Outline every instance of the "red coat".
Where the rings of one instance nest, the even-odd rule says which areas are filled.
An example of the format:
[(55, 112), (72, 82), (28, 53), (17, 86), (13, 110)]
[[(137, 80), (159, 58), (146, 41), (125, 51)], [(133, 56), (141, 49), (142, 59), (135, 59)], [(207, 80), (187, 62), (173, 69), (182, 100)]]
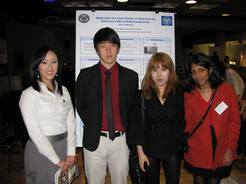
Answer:
[[(236, 152), (237, 144), (240, 132), (240, 115), (238, 101), (237, 97), (232, 86), (227, 83), (222, 83), (218, 88), (211, 107), (208, 114), (203, 123), (197, 130), (192, 137), (189, 142), (189, 151), (184, 155), (184, 159), (193, 166), (206, 169), (214, 169), (223, 166), (223, 156), (225, 152), (229, 147), (233, 152), (233, 159), (237, 158), (236, 157)], [(201, 119), (205, 112), (207, 108), (209, 103), (204, 100), (197, 89), (196, 89), (189, 93), (185, 93), (185, 112), (186, 126), (185, 131), (191, 132)], [(215, 158), (213, 161), (212, 146), (212, 141), (210, 129), (210, 125), (214, 127), (217, 140), (217, 146), (215, 154)], [(215, 108), (224, 103), (229, 107), (219, 115), (215, 110)]]

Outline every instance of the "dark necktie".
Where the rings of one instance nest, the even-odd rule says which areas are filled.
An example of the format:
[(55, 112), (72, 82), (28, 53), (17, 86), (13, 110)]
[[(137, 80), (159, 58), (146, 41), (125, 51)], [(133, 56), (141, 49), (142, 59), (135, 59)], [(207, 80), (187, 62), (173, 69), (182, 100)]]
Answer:
[(105, 72), (106, 76), (106, 106), (107, 118), (108, 124), (109, 138), (112, 140), (114, 140), (115, 136), (114, 123), (113, 111), (112, 104), (111, 85), (110, 76), (110, 71), (107, 71)]

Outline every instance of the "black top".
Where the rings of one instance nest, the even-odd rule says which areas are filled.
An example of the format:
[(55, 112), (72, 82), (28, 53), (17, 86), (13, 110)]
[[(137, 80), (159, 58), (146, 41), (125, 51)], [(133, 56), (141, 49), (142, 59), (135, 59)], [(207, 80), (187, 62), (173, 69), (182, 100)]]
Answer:
[(141, 126), (139, 134), (140, 142), (144, 149), (144, 152), (149, 156), (153, 158), (161, 159), (165, 159), (174, 154), (178, 154), (178, 144), (184, 131), (185, 123), (184, 114), (183, 91), (177, 88), (175, 92), (170, 92), (165, 101), (163, 105), (153, 91), (153, 98), (149, 100), (145, 99), (144, 101), (145, 105), (145, 127)]

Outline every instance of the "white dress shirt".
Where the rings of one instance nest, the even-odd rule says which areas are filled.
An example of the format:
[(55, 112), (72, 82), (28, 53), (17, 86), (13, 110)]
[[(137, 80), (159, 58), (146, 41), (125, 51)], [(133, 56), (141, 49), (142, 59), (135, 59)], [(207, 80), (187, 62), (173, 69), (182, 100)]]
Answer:
[(54, 149), (52, 145), (46, 136), (49, 136), (61, 134), (67, 131), (67, 155), (75, 155), (75, 149), (76, 145), (75, 136), (75, 122), (74, 111), (69, 93), (67, 89), (64, 86), (62, 87), (63, 93), (62, 97), (57, 91), (54, 93), (48, 90), (45, 84), (39, 82), (41, 90), (40, 92), (34, 90), (32, 86), (24, 90), (20, 98), (19, 104), (24, 121), (25, 124), (30, 137), (38, 149), (40, 153), (45, 156), (55, 164), (57, 164), (60, 160)]

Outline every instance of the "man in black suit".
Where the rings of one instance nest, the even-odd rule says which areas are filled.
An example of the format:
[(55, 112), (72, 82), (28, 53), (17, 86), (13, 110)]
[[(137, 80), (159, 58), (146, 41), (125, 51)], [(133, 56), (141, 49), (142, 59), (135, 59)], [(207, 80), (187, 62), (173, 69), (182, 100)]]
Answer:
[(88, 184), (103, 184), (105, 179), (107, 166), (111, 177), (111, 184), (127, 184), (129, 150), (127, 143), (131, 143), (130, 128), (132, 125), (137, 123), (137, 111), (135, 102), (138, 91), (138, 77), (137, 73), (118, 64), (116, 60), (120, 47), (120, 39), (118, 35), (113, 29), (107, 27), (99, 30), (94, 37), (94, 47), (100, 59), (99, 63), (91, 67), (87, 68), (81, 70), (76, 83), (76, 91), (77, 111), (84, 124), (83, 145), (84, 159), (85, 173)]

